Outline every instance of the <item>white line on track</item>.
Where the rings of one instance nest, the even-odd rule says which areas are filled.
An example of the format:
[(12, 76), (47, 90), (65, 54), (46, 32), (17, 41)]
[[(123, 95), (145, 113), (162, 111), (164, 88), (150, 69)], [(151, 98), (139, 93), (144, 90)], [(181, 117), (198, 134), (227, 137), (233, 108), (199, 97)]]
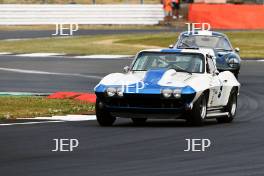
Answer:
[(8, 68), (0, 67), (0, 70), (4, 71), (13, 72), (21, 73), (30, 74), (34, 74), (51, 75), (68, 76), (81, 77), (86, 78), (101, 79), (101, 77), (92, 75), (87, 75), (72, 73), (64, 73), (50, 72), (42, 71), (32, 70), (18, 69), (12, 68)]
[(242, 62), (264, 62), (264, 60), (262, 59), (249, 59), (245, 60), (242, 60)]
[(40, 57), (38, 58), (47, 57), (55, 57), (64, 58), (68, 58), (73, 59), (71, 58), (82, 59), (132, 59), (135, 57), (132, 55), (88, 55), (74, 56), (68, 55), (64, 53), (29, 53), (19, 54), (8, 52), (0, 52), (0, 56), (3, 55), (7, 55), (21, 57), (33, 57), (35, 58)]
[(65, 121), (43, 121), (39, 122), (28, 122), (14, 123), (8, 123), (0, 124), (0, 126), (6, 126), (21, 125), (26, 125), (39, 124), (52, 123), (56, 123), (67, 122)]
[(13, 54), (11, 52), (0, 52), (0, 55), (6, 55)]
[(0, 92), (0, 96), (7, 96), (5, 95), (12, 96), (47, 96), (51, 94), (52, 93), (40, 93), (26, 92)]
[(31, 53), (27, 54), (18, 54), (15, 56), (26, 57), (43, 57), (56, 56), (60, 55), (61, 56), (66, 54), (64, 53)]
[(21, 125), (32, 125), (37, 124), (54, 123), (70, 122), (85, 121), (96, 120), (96, 116), (94, 115), (67, 115), (65, 116), (59, 116), (45, 117), (27, 118), (18, 118), (18, 120), (44, 120), (42, 121), (36, 121), (22, 122), (8, 123), (0, 124), (0, 126), (4, 126)]
[[(64, 116), (60, 116), (44, 117), (40, 117), (32, 118), (35, 120), (53, 120), (68, 121), (81, 121), (96, 120), (96, 116), (94, 115), (68, 115)], [(31, 118), (20, 118), (23, 119), (33, 119)]]
[(134, 56), (132, 55), (86, 55), (82, 56), (72, 56), (75, 58), (84, 59), (88, 58), (87, 59), (91, 58), (102, 59), (115, 59), (130, 58)]

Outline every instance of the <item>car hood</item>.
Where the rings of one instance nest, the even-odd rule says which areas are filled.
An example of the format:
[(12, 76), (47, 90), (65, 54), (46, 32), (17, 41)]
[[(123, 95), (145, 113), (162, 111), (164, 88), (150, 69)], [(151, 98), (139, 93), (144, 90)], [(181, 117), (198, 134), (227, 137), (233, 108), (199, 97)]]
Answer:
[(114, 73), (106, 76), (95, 88), (95, 92), (100, 92), (104, 91), (108, 87), (115, 86), (113, 87), (125, 86), (134, 87), (132, 86), (137, 86), (141, 87), (143, 92), (157, 92), (153, 90), (156, 89), (160, 94), (160, 89), (167, 88), (181, 88), (189, 85), (188, 83), (193, 81), (197, 76), (198, 78), (200, 74), (191, 74), (184, 72), (177, 72), (173, 69), (150, 69), (152, 70), (144, 71), (136, 71), (130, 72), (126, 74), (120, 73)]

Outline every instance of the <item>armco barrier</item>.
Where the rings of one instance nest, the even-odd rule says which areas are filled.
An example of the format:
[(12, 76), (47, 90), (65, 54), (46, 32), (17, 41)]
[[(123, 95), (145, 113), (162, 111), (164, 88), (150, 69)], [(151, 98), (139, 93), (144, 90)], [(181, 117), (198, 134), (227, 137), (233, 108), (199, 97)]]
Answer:
[(189, 8), (189, 15), (188, 17), (189, 21), (194, 22), (200, 22), (198, 23), (205, 22), (210, 23), (213, 28), (218, 29), (264, 29), (264, 5), (243, 5), (221, 4), (192, 4)]
[(10, 4), (6, 5), (0, 5), (0, 25), (35, 25), (48, 24), (65, 23), (88, 24), (126, 24), (147, 25), (151, 25), (158, 24), (160, 20), (162, 20), (164, 15), (163, 14), (162, 7), (160, 4), (146, 5), (132, 4), (128, 5), (124, 4), (118, 5), (42, 5), (19, 5)]

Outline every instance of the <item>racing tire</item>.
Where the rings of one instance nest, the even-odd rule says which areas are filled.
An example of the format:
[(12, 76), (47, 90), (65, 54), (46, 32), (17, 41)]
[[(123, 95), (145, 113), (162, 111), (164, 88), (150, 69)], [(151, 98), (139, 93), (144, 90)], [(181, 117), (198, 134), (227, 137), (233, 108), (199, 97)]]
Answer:
[(192, 109), (190, 113), (189, 112), (189, 117), (187, 118), (187, 122), (191, 124), (193, 126), (202, 126), (204, 123), (206, 118), (207, 112), (207, 99), (205, 95), (206, 94), (202, 94), (194, 104)]
[(236, 114), (237, 106), (237, 91), (234, 89), (232, 89), (228, 102), (227, 106), (225, 108), (225, 112), (227, 112), (230, 114), (227, 116), (217, 118), (217, 122), (220, 123), (231, 123), (233, 121)]
[(96, 114), (97, 122), (98, 122), (100, 126), (112, 126), (116, 119), (116, 117), (112, 116), (104, 107), (103, 103), (101, 102), (97, 99), (96, 102)]
[(136, 125), (140, 126), (145, 124), (147, 120), (147, 118), (132, 118), (133, 123)]

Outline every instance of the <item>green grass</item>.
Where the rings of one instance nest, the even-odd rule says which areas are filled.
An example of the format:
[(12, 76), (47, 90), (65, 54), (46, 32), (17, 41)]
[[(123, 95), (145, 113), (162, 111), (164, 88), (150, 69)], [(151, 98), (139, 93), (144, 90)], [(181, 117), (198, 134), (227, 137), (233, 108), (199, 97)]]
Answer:
[(161, 34), (145, 35), (140, 35), (131, 37), (124, 39), (119, 40), (117, 43), (133, 44), (138, 44), (149, 45), (156, 46), (167, 47), (171, 44), (174, 44), (176, 41), (179, 34), (180, 33), (159, 33)]
[[(76, 55), (95, 54), (124, 54), (133, 55), (140, 50), (145, 49), (156, 47), (167, 47), (171, 44), (175, 43), (178, 33), (158, 33), (154, 34), (142, 34), (120, 35), (108, 35), (88, 36), (64, 38), (57, 38), (35, 39), (16, 41), (8, 41), (4, 40), (0, 41), (0, 52), (30, 53), (43, 52), (54, 52), (72, 54)], [(239, 47), (241, 51), (241, 58), (264, 58), (264, 31), (246, 31), (244, 32), (226, 32), (231, 41), (234, 47)]]
[[(138, 50), (142, 49), (142, 47), (123, 45), (121, 44), (113, 45), (106, 42), (106, 44), (104, 41), (119, 38), (125, 38), (120, 36), (88, 36), (84, 37), (60, 38), (36, 39), (31, 40), (11, 41), (0, 41), (0, 52), (8, 52), (23, 53), (50, 52), (63, 53), (79, 55), (90, 54), (135, 54)], [(102, 41), (104, 42), (100, 43)]]
[[(242, 58), (264, 58), (264, 31), (247, 31), (243, 32), (226, 32), (226, 34), (229, 38), (233, 46), (233, 47), (237, 47), (240, 48), (240, 54)], [(149, 36), (147, 35), (140, 38), (136, 38), (124, 40), (121, 40), (118, 42), (123, 43), (132, 44), (136, 44), (140, 43), (146, 45), (154, 45), (166, 47), (170, 44), (174, 43), (178, 34), (164, 34), (166, 35), (161, 35)]]
[(0, 98), (0, 120), (3, 119), (26, 118), (45, 116), (59, 115), (74, 114), (94, 114), (94, 104), (89, 103), (75, 100), (64, 100), (52, 99), (48, 99), (44, 97), (17, 97), (3, 96), (1, 97)]
[(240, 53), (242, 57), (249, 58), (264, 58), (264, 31), (259, 31), (255, 32), (252, 31), (248, 32), (231, 32), (227, 33), (233, 45), (233, 47), (239, 47), (241, 51)]

